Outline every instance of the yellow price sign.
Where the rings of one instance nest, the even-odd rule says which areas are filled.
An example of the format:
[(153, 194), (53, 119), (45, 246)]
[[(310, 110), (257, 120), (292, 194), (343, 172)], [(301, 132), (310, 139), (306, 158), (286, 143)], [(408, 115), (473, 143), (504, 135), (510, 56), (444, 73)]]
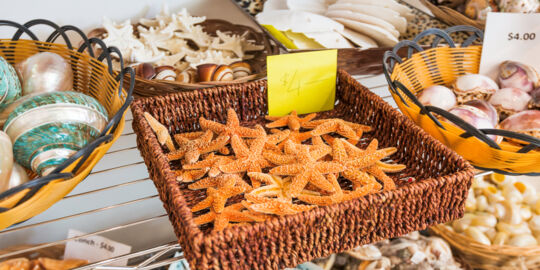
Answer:
[(300, 114), (331, 110), (334, 107), (335, 99), (337, 65), (337, 50), (324, 50), (320, 51), (297, 53), (271, 56), (267, 56), (268, 97), (269, 115), (276, 116), (283, 116), (295, 110)]

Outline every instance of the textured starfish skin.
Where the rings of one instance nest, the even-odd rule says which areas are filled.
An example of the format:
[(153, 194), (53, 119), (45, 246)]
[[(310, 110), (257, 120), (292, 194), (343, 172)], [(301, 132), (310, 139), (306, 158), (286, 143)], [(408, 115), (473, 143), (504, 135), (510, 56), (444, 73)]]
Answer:
[(228, 186), (218, 189), (212, 188), (208, 188), (206, 192), (207, 192), (207, 197), (202, 201), (191, 208), (192, 212), (196, 212), (207, 208), (212, 207), (212, 210), (218, 213), (222, 212), (226, 203), (228, 199), (232, 197), (240, 194), (245, 191), (245, 187), (235, 186)]
[(236, 112), (232, 109), (228, 109), (227, 114), (227, 123), (223, 124), (205, 119), (204, 117), (200, 117), (199, 122), (203, 130), (211, 130), (220, 136), (227, 136), (231, 138), (235, 135), (242, 137), (248, 137), (253, 138), (259, 136), (259, 131), (245, 127), (240, 126), (239, 120)]
[[(265, 144), (267, 140), (267, 137), (263, 129), (263, 135), (258, 137), (251, 143), (251, 147), (249, 149), (240, 137), (234, 134), (231, 143), (232, 147), (238, 159), (224, 165), (220, 165), (219, 167), (222, 172), (228, 173), (251, 172), (261, 172), (263, 167), (264, 168), (272, 166), (262, 155), (263, 150)], [(262, 129), (260, 126), (257, 128)]]
[(273, 121), (273, 122), (267, 124), (266, 127), (269, 128), (274, 128), (287, 126), (293, 131), (297, 131), (306, 123), (310, 121), (316, 117), (315, 113), (310, 114), (302, 118), (298, 116), (296, 111), (292, 111), (291, 114), (282, 117), (268, 116), (264, 117), (268, 120)]
[(201, 178), (208, 172), (208, 169), (204, 168), (203, 169), (189, 170), (179, 170), (175, 171), (175, 173), (177, 177), (177, 181), (184, 182), (192, 182)]
[(379, 183), (370, 183), (354, 189), (353, 191), (343, 191), (340, 187), (337, 178), (334, 174), (329, 174), (328, 177), (329, 182), (332, 183), (337, 191), (330, 195), (326, 196), (320, 196), (308, 194), (302, 194), (298, 195), (298, 199), (307, 203), (322, 206), (326, 206), (358, 198), (377, 191), (375, 184)]
[(242, 204), (238, 203), (237, 204), (233, 204), (224, 208), (222, 212), (218, 213), (212, 210), (209, 212), (198, 217), (194, 218), (194, 223), (198, 225), (208, 224), (206, 223), (214, 222), (214, 227), (213, 231), (221, 231), (230, 225), (230, 222), (242, 222), (240, 223), (256, 221), (250, 213), (246, 211), (240, 211), (245, 208)]
[(248, 183), (243, 180), (241, 175), (237, 174), (222, 174), (216, 177), (207, 177), (200, 180), (194, 183), (189, 185), (188, 188), (194, 190), (213, 188), (220, 189), (224, 187), (230, 187), (235, 186), (243, 188), (246, 191), (251, 191), (252, 187)]
[(192, 164), (187, 164), (183, 165), (183, 169), (187, 170), (202, 169), (208, 169), (208, 176), (213, 177), (219, 176), (218, 175), (222, 172), (218, 169), (220, 165), (228, 164), (228, 163), (233, 161), (234, 160), (230, 157), (226, 156), (220, 156), (213, 154), (215, 153), (210, 153), (207, 157), (200, 161), (196, 162)]
[(324, 176), (324, 174), (333, 173), (338, 173), (346, 169), (342, 165), (336, 162), (328, 162), (318, 161), (313, 157), (309, 151), (309, 147), (301, 147), (297, 154), (297, 163), (278, 166), (270, 170), (270, 173), (276, 175), (287, 175), (294, 176), (288, 192), (288, 196), (294, 197), (300, 193), (308, 183), (310, 183), (319, 188), (326, 191), (333, 192), (334, 190), (333, 186), (328, 182)]
[(144, 116), (151, 128), (153, 130), (157, 137), (158, 141), (161, 145), (165, 145), (168, 149), (170, 152), (175, 151), (174, 143), (173, 142), (169, 132), (168, 132), (167, 128), (156, 119), (150, 114), (148, 112), (144, 112)]
[(292, 203), (292, 199), (276, 198), (269, 198), (257, 196), (256, 195), (246, 194), (245, 197), (248, 202), (248, 209), (255, 212), (267, 214), (284, 215), (290, 215), (309, 210), (316, 206), (313, 205), (301, 205)]
[(199, 158), (201, 154), (216, 151), (226, 145), (229, 139), (228, 137), (219, 137), (212, 141), (213, 134), (211, 131), (207, 131), (200, 137), (196, 139), (192, 140), (186, 138), (182, 136), (175, 136), (175, 139), (179, 145), (178, 149), (168, 154), (169, 160), (176, 160), (184, 158), (187, 164), (191, 164), (196, 162)]
[(333, 148), (332, 152), (333, 160), (345, 166), (347, 168), (340, 174), (344, 177), (348, 179), (352, 182), (355, 187), (358, 187), (369, 184), (374, 184), (378, 191), (381, 187), (380, 184), (373, 179), (366, 173), (362, 169), (376, 163), (384, 154), (383, 152), (376, 156), (376, 152), (369, 153), (366, 151), (364, 155), (348, 155), (345, 149), (343, 139), (337, 139), (333, 141), (332, 149)]
[(313, 121), (306, 125), (306, 128), (314, 128), (311, 132), (313, 136), (319, 136), (330, 133), (334, 132), (340, 135), (349, 139), (352, 144), (356, 145), (363, 134), (363, 132), (371, 131), (371, 127), (355, 123), (350, 122), (340, 119), (326, 119), (320, 120)]

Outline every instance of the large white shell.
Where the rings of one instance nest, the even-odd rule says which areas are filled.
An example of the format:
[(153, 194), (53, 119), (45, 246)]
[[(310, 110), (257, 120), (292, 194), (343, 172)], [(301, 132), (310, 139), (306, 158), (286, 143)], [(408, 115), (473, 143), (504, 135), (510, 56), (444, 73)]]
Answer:
[(530, 246), (535, 246), (538, 244), (535, 238), (530, 234), (519, 234), (521, 235), (516, 235), (509, 239), (508, 243), (507, 244), (511, 246), (525, 247)]
[[(498, 79), (500, 86), (504, 88), (509, 87), (517, 88), (522, 90), (526, 92), (530, 92), (532, 90), (536, 87), (540, 86), (540, 78), (538, 74), (534, 68), (528, 65), (522, 63), (511, 61), (504, 61), (499, 67), (499, 74)], [(537, 1), (539, 0), (532, 0)]]
[(496, 92), (492, 95), (489, 101), (497, 110), (500, 114), (504, 114), (504, 116), (508, 116), (521, 111), (526, 110), (531, 99), (531, 96), (524, 91), (517, 88), (503, 88)]
[(479, 99), (484, 99), (494, 93), (499, 89), (498, 85), (490, 78), (486, 76), (479, 74), (468, 74), (460, 76), (456, 79), (452, 86), (453, 89), (456, 94), (459, 104), (470, 100)]
[(493, 125), (496, 126), (499, 122), (499, 116), (497, 111), (493, 105), (492, 105), (486, 101), (482, 100), (471, 100), (464, 103), (464, 105), (466, 105), (474, 107), (482, 111), (488, 115), (492, 121)]
[(16, 66), (18, 70), (21, 78), (22, 86), (24, 95), (57, 91), (68, 91), (73, 89), (73, 75), (71, 65), (61, 56), (55, 53), (49, 52), (41, 52), (31, 56)]
[(523, 133), (540, 138), (540, 110), (527, 110), (515, 114), (507, 118), (500, 123), (500, 128), (516, 132)]
[[(460, 105), (449, 110), (449, 112), (457, 116), (474, 127), (478, 129), (492, 129), (495, 127), (492, 122), (492, 120), (487, 114), (480, 110), (474, 107), (466, 105)], [(489, 135), (487, 136), (497, 142), (501, 141), (500, 140), (500, 136)]]
[(20, 165), (16, 163), (14, 163), (10, 178), (7, 183), (7, 184), (4, 188), (4, 190), (0, 189), (0, 192), (11, 189), (12, 188), (20, 185), (29, 181), (29, 178), (24, 168)]
[(4, 132), (0, 130), (0, 192), (7, 189), (9, 185), (9, 181), (13, 167), (14, 162), (13, 157), (12, 147), (12, 143), (8, 135)]
[(449, 110), (455, 106), (457, 101), (456, 102), (456, 97), (454, 93), (448, 88), (444, 86), (438, 85), (433, 85), (425, 89), (419, 94), (418, 99), (423, 105), (428, 105), (435, 106), (441, 108), (445, 110)]

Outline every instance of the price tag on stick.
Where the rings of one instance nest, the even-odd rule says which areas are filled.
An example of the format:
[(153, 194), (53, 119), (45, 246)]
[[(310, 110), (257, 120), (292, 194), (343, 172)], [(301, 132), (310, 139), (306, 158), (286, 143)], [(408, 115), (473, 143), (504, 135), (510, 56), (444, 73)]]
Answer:
[(499, 65), (506, 60), (517, 61), (531, 66), (540, 72), (540, 13), (525, 14), (513, 13), (489, 13), (487, 17), (486, 26), (479, 73), (490, 77), (496, 80)]
[(337, 65), (337, 50), (326, 50), (319, 51), (269, 56), (267, 58), (268, 96), (269, 115), (276, 116), (283, 116), (295, 110), (300, 114), (330, 110), (334, 107), (335, 96)]

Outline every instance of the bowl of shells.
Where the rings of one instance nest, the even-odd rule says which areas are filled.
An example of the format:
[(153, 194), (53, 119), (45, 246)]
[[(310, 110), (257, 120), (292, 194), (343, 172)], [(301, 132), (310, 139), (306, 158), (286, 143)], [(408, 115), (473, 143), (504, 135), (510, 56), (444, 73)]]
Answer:
[[(169, 11), (166, 5), (154, 19), (143, 18), (133, 24), (131, 20), (115, 22), (107, 18), (103, 19), (103, 27), (95, 29), (89, 32), (88, 36), (101, 38), (107, 46), (115, 46), (121, 51), (124, 61), (135, 69), (136, 75), (136, 85), (133, 93), (140, 96), (151, 96), (219, 85), (239, 83), (259, 79), (266, 76), (265, 66), (266, 56), (278, 53), (278, 47), (269, 41), (264, 34), (248, 26), (235, 24), (223, 20), (192, 16), (185, 8), (175, 13)], [(118, 70), (118, 61), (113, 60), (113, 68)]]
[(475, 178), (469, 191), (466, 203), (466, 212), (463, 218), (451, 222), (444, 225), (439, 225), (432, 228), (435, 233), (446, 240), (457, 251), (458, 255), (465, 259), (475, 269), (538, 269), (540, 265), (540, 195), (531, 184), (515, 177), (497, 174), (493, 174), (488, 176)]
[[(482, 46), (472, 42), (482, 39), (483, 33), (478, 29), (467, 26), (455, 26), (446, 30), (432, 29), (419, 35), (417, 39), (399, 44), (393, 50), (386, 53), (384, 62), (386, 75), (392, 95), (401, 111), (429, 133), (470, 161), (477, 168), (507, 174), (521, 174), (536, 175), (540, 174), (540, 78), (534, 67), (510, 60), (499, 63), (497, 79), (478, 74)], [(434, 33), (437, 37), (430, 49), (425, 50), (415, 43), (418, 39)], [(457, 47), (450, 36), (453, 32), (465, 32), (472, 33), (467, 41)], [(409, 56), (403, 59), (394, 53), (401, 48), (409, 48)], [(438, 44), (443, 39), (449, 46), (442, 46)]]

